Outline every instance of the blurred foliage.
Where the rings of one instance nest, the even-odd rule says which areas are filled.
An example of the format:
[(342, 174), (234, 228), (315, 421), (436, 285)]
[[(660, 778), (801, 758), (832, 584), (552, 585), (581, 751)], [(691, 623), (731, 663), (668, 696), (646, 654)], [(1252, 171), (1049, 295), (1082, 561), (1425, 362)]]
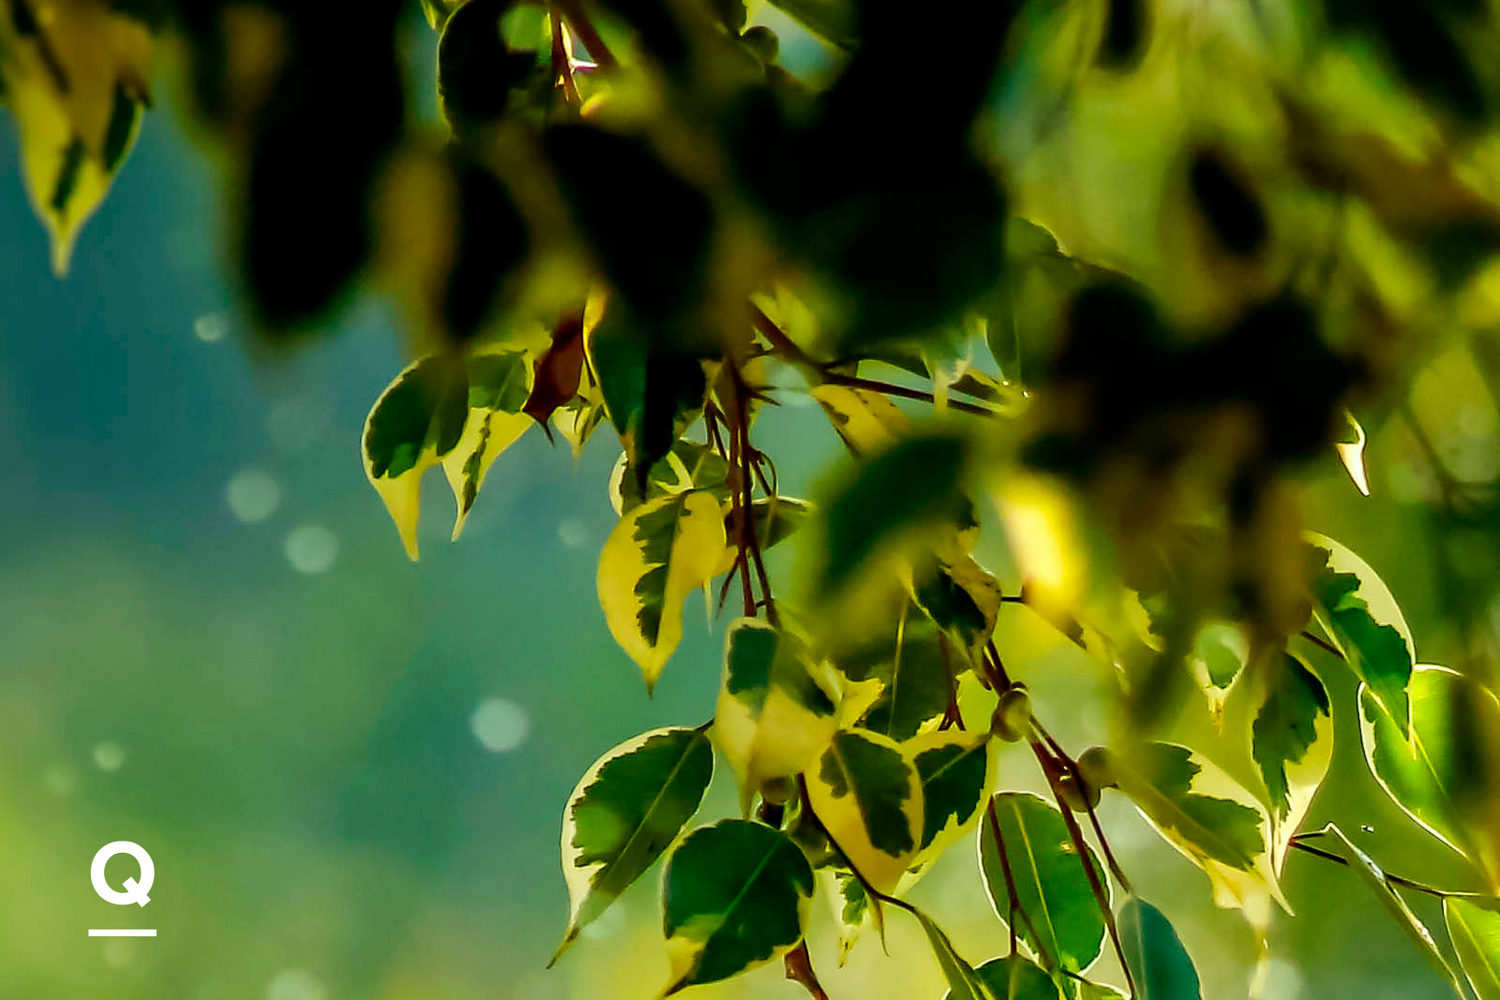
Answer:
[[(1180, 0), (1009, 0), (962, 9), (938, 25), (881, 0), (784, 0), (782, 31), (822, 47), (806, 65), (782, 57), (782, 39), (739, 0), (428, 0), (339, 7), (254, 0), (0, 0), (0, 85), (18, 124), (23, 174), (59, 271), (135, 140), (159, 55), (182, 77), (189, 119), (222, 157), (238, 276), (264, 343), (285, 346), (317, 336), (357, 287), (380, 287), (399, 305), (415, 359), (374, 402), (361, 442), (366, 472), (415, 559), (422, 474), (440, 464), (456, 497), (456, 538), (498, 458), (535, 425), (581, 449), (607, 423), (622, 447), (609, 492), (620, 518), (599, 557), (598, 596), (609, 631), (653, 688), (682, 640), (685, 597), (703, 587), (721, 608), (738, 591), (712, 720), (644, 733), (601, 756), (566, 805), (562, 848), (572, 907), (564, 947), (662, 856), (667, 993), (728, 978), (775, 959), (814, 998), (825, 996), (805, 942), (813, 896), (832, 896), (842, 955), (899, 909), (916, 920), (954, 997), (1111, 997), (1095, 966), (1107, 951), (1127, 994), (1158, 1000), (1200, 997), (1200, 977), (1176, 930), (1130, 881), (1098, 816), (1104, 790), (1120, 795), (1209, 880), (1216, 904), (1243, 912), (1262, 962), (1248, 992), (1265, 989), (1273, 927), (1292, 913), (1279, 881), (1292, 851), (1347, 865), (1458, 994), (1492, 995), (1500, 948), (1500, 728), (1494, 609), (1500, 587), (1500, 354), (1499, 9), (1484, 0), (1198, 4)], [(1350, 506), (1371, 492), (1365, 427), (1407, 443), (1417, 462), (1403, 489), (1426, 507), (1451, 664), (1427, 665), (1391, 592), (1359, 555), (1304, 526), (1302, 481), (1328, 462), (1348, 470)], [(1468, 864), (1466, 885), (1446, 889), (1388, 873), (1338, 825), (1300, 829), (1329, 773), (1336, 719), (1356, 720), (1371, 776), (1409, 817)], [(1006, 647), (1002, 616), (1033, 615), (1097, 661), (1102, 679), (1097, 747), (1070, 753), (1032, 709), (1026, 649)], [(959, 839), (978, 839), (981, 877), (1010, 936), (1010, 955), (975, 966), (906, 891)], [(767, 408), (809, 397), (848, 449), (810, 501), (784, 494), (773, 455), (751, 441)], [(439, 128), (416, 124), (398, 39), (419, 12), (434, 31)], [(742, 815), (689, 829), (713, 775), (713, 744), (735, 773)], [(1002, 743), (1026, 747), (1052, 800), (996, 788)], [(1442, 898), (1449, 938), (1439, 943), (1406, 896)], [(998, 528), (1006, 563), (992, 572), (975, 556), (985, 527)], [(768, 567), (767, 551), (784, 542), (793, 563)]]

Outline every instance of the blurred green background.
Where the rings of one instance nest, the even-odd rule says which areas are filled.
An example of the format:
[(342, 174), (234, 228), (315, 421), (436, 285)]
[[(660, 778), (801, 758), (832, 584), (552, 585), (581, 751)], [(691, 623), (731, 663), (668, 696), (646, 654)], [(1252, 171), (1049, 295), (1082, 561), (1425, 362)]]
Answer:
[[(618, 451), (602, 432), (577, 462), (533, 431), (502, 458), (459, 544), (447, 544), (447, 486), (430, 477), (421, 564), (410, 565), (360, 468), (357, 442), (367, 407), (404, 360), (386, 303), (362, 299), (348, 305), (340, 333), (293, 357), (262, 357), (246, 334), (222, 257), (224, 213), (210, 166), (169, 110), (149, 117), (136, 152), (81, 241), (68, 279), (50, 276), (44, 236), (23, 197), (11, 130), (0, 136), (0, 652), (0, 998), (283, 1000), (652, 997), (665, 981), (652, 872), (550, 972), (543, 970), (566, 920), (557, 853), (561, 809), (577, 778), (602, 751), (649, 726), (700, 722), (713, 711), (721, 629), (690, 604), (688, 633), (653, 701), (607, 633), (593, 593), (596, 552), (614, 522), (604, 485)], [(1288, 862), (1287, 893), (1300, 916), (1276, 922), (1267, 997), (1375, 1000), (1445, 995), (1442, 985), (1351, 873), (1300, 855)], [(1373, 499), (1360, 500), (1332, 458), (1315, 470), (1308, 525), (1351, 545), (1385, 577), (1408, 612), (1423, 660), (1440, 659), (1450, 642), (1427, 554), (1422, 474), (1404, 437), (1372, 428)], [(1171, 915), (1205, 976), (1205, 997), (1242, 997), (1256, 948), (1238, 915), (1213, 909), (1205, 877), (1161, 843), (1124, 803), (1106, 797), (1105, 822), (1142, 893)], [(1452, 886), (1462, 874), (1381, 795), (1361, 763), (1350, 692), (1332, 686), (1339, 718), (1337, 765), (1321, 796), (1366, 819), (1355, 837), (1392, 871)], [(1012, 670), (1035, 688), (1038, 713), (1077, 751), (1101, 738), (1105, 720), (1084, 710), (1101, 679), (1095, 667), (1021, 609), (998, 634)], [(816, 903), (813, 960), (833, 997), (941, 997), (940, 975), (915, 927), (893, 918), (886, 955), (871, 938), (836, 972), (830, 922)], [(1008, 936), (990, 913), (970, 847), (955, 849), (915, 891), (974, 962), (1004, 952)], [(820, 417), (792, 394), (760, 425), (756, 441), (775, 454), (787, 492), (804, 495), (839, 444)], [(136, 840), (153, 854), (158, 873), (149, 908), (127, 912), (96, 897), (87, 874), (95, 850), (110, 840)], [(1450, 407), (1494, 459), (1494, 402), (1450, 391), (1432, 405)], [(697, 996), (797, 998), (777, 965)], [(1005, 787), (1043, 788), (1023, 754), (1003, 757)], [(155, 926), (156, 940), (89, 940), (88, 927)], [(704, 816), (730, 814), (734, 798), (721, 772)], [(987, 561), (1006, 562), (991, 540)]]

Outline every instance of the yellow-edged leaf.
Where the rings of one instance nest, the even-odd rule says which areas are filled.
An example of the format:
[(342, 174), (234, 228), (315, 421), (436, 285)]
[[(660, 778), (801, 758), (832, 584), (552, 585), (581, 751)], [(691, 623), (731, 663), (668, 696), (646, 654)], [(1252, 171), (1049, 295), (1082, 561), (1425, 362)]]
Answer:
[(893, 740), (867, 731), (847, 730), (836, 733), (816, 765), (807, 772), (808, 793), (815, 813), (854, 867), (879, 892), (890, 892), (911, 865), (921, 845), (924, 819), (921, 782), (918, 773)]
[(99, 204), (136, 135), (142, 111), (149, 102), (149, 83), (154, 43), (147, 26), (100, 0), (49, 0), (41, 15), (35, 2), (0, 0), (0, 81), (20, 132), (23, 176), (30, 200), (51, 234), (53, 270), (65, 275), (78, 229)]
[(626, 513), (606, 541), (601, 554), (597, 580), (599, 599), (613, 637), (640, 667), (649, 692), (682, 636), (682, 603), (687, 594), (712, 578), (725, 544), (722, 508), (711, 492), (696, 490), (643, 502)]

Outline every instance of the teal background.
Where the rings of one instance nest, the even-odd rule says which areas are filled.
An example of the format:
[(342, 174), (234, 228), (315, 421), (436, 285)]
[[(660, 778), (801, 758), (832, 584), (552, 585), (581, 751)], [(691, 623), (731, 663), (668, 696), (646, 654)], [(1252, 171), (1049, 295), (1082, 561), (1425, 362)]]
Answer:
[[(606, 748), (650, 726), (702, 722), (716, 697), (718, 641), (691, 600), (686, 639), (652, 700), (604, 627), (592, 585), (598, 548), (614, 522), (604, 485), (618, 450), (603, 431), (579, 460), (531, 431), (497, 465), (459, 544), (447, 544), (451, 499), (436, 474), (428, 485), (420, 564), (410, 565), (360, 467), (356, 442), (369, 404), (404, 362), (388, 305), (367, 295), (348, 305), (330, 335), (290, 356), (269, 356), (248, 337), (224, 258), (226, 210), (207, 163), (164, 100), (98, 216), (85, 227), (67, 279), (50, 275), (44, 238), (21, 192), (12, 131), (0, 128), (0, 629), (0, 998), (326, 999), (652, 997), (664, 981), (653, 872), (550, 973), (542, 970), (565, 923), (566, 903), (556, 858), (561, 809), (578, 776)], [(1276, 968), (1268, 996), (1379, 999), (1444, 994), (1413, 948), (1350, 874), (1300, 856), (1290, 863), (1286, 890), (1301, 917), (1275, 925)], [(1171, 914), (1204, 974), (1207, 998), (1241, 995), (1255, 946), (1238, 916), (1211, 908), (1205, 879), (1162, 844), (1122, 803), (1107, 798), (1105, 813), (1144, 894)], [(1315, 474), (1310, 526), (1340, 537), (1376, 565), (1411, 612), (1419, 643), (1443, 641), (1415, 509), (1379, 497), (1360, 504), (1332, 460)], [(1348, 692), (1336, 686), (1340, 760), (1324, 798), (1373, 827), (1359, 839), (1394, 871), (1451, 884), (1462, 875), (1381, 796), (1360, 763)], [(1094, 669), (1034, 621), (1006, 621), (1001, 637), (1032, 653), (1009, 662), (1035, 688), (1039, 713), (1077, 750), (1099, 739), (1104, 719), (1080, 710), (1099, 681)], [(916, 928), (893, 919), (887, 959), (870, 939), (835, 973), (828, 918), (816, 902), (814, 959), (834, 996), (940, 997), (937, 972)], [(1005, 951), (1006, 933), (988, 912), (971, 847), (957, 848), (914, 894), (952, 929), (955, 942), (975, 963)], [(790, 399), (757, 430), (792, 492), (803, 493), (838, 443), (819, 418)], [(154, 855), (158, 876), (149, 908), (124, 912), (97, 899), (87, 877), (94, 850), (118, 838), (138, 841)], [(526, 741), (510, 752), (489, 753), (469, 729), (477, 705), (497, 696), (521, 706), (531, 722)], [(274, 476), (285, 496), (268, 522), (242, 524), (224, 501), (229, 478), (250, 467)], [(304, 576), (287, 561), (285, 538), (303, 524), (330, 529), (340, 548), (328, 571)], [(774, 967), (702, 996), (798, 997)], [(90, 941), (87, 927), (156, 926), (157, 940)], [(1040, 787), (1021, 755), (1006, 755), (1001, 778), (1006, 787)], [(200, 316), (224, 317), (230, 336), (207, 344), (193, 333)], [(704, 816), (730, 814), (734, 800), (721, 775)], [(126, 757), (113, 772), (93, 761), (100, 742), (116, 743)]]

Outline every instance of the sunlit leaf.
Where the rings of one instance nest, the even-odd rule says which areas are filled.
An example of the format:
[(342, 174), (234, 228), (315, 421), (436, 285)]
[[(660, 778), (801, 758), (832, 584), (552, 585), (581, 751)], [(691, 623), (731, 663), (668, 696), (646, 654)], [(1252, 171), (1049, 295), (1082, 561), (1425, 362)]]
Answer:
[(833, 737), (832, 742), (806, 777), (813, 810), (858, 872), (880, 892), (889, 892), (911, 864), (919, 849), (923, 830), (923, 807), (920, 777), (893, 740), (864, 731), (840, 731)]
[(36, 0), (0, 1), (0, 91), (16, 121), (20, 137), (22, 175), (31, 203), (51, 235), (53, 271), (66, 274), (77, 231), (100, 204), (137, 134), (144, 108), (148, 105), (154, 41), (147, 25), (103, 0), (51, 0), (38, 15)]
[(556, 957), (663, 853), (697, 810), (713, 773), (713, 754), (705, 731), (678, 728), (652, 730), (613, 748), (591, 766), (575, 788), (564, 811), (561, 856), (570, 898), (570, 920)]
[(1495, 749), (1492, 742), (1500, 732), (1500, 703), (1489, 689), (1447, 667), (1418, 664), (1411, 677), (1411, 726), (1405, 738), (1364, 685), (1360, 689), (1362, 745), (1371, 771), (1390, 797), (1413, 819), (1444, 842), (1477, 862), (1493, 882), (1500, 880), (1500, 849), (1493, 827)]
[(639, 666), (650, 691), (682, 636), (682, 603), (685, 597), (713, 576), (725, 544), (723, 518), (719, 500), (709, 492), (695, 490), (642, 503), (625, 514), (602, 547), (597, 581), (599, 597), (612, 636)]
[[(1090, 864), (1103, 885), (1102, 868), (1091, 848), (1085, 858), (1078, 853), (1061, 812), (1055, 806), (1030, 793), (1005, 792), (995, 796), (993, 800), (1019, 908), (1011, 928), (1034, 952), (1069, 972), (1082, 973), (1100, 955), (1106, 928), (1083, 864)], [(1013, 922), (1003, 862), (988, 822), (980, 827), (978, 855), (992, 906), (1003, 921)]]
[(1281, 653), (1268, 665), (1265, 696), (1251, 727), (1251, 752), (1268, 793), (1271, 810), (1273, 866), (1280, 873), (1288, 846), (1329, 768), (1333, 746), (1333, 728), (1330, 699), (1320, 680), (1300, 659), (1289, 653)]
[(802, 939), (814, 886), (813, 872), (801, 850), (782, 833), (758, 822), (730, 819), (693, 831), (670, 857), (663, 884), (663, 925), (672, 974), (665, 996), (689, 986), (718, 981), (763, 964), (785, 953)]
[(952, 729), (919, 735), (904, 742), (902, 746), (912, 763), (921, 784), (924, 816), (923, 831), (919, 846), (922, 857), (936, 858), (952, 843), (979, 822), (986, 801), (996, 779), (996, 754), (990, 744), (988, 732), (972, 733)]
[(1387, 588), (1364, 562), (1344, 547), (1322, 536), (1310, 535), (1316, 559), (1325, 560), (1314, 567), (1318, 572), (1313, 584), (1314, 612), (1357, 676), (1361, 678), (1404, 735), (1409, 725), (1410, 709), (1406, 690), (1411, 674), (1415, 653), (1409, 630)]
[(609, 485), (610, 501), (617, 514), (622, 514), (644, 500), (699, 489), (710, 491), (723, 500), (729, 499), (730, 491), (727, 482), (729, 467), (727, 461), (707, 444), (680, 438), (670, 451), (652, 465), (642, 485), (631, 472), (627, 456), (623, 451), (612, 470)]
[(1365, 464), (1364, 451), (1367, 439), (1365, 431), (1353, 414), (1346, 411), (1345, 415), (1355, 434), (1355, 440), (1351, 442), (1340, 441), (1335, 443), (1336, 452), (1354, 484), (1362, 495), (1369, 496), (1370, 492), (1367, 469)]
[(418, 558), (417, 529), (420, 504), (420, 484), (423, 473), (459, 446), (470, 419), (469, 387), (464, 365), (459, 359), (447, 356), (429, 356), (412, 363), (380, 394), (366, 419), (362, 441), (365, 472), (395, 523), (409, 558)]
[(1280, 889), (1269, 852), (1270, 818), (1251, 794), (1208, 761), (1185, 746), (1165, 743), (1149, 743), (1133, 747), (1129, 752), (1111, 755), (1118, 786), (1165, 839), (1208, 874), (1219, 906), (1241, 908), (1253, 925), (1262, 926), (1270, 919), (1269, 901), (1273, 899), (1289, 910)]
[(856, 24), (856, 6), (846, 0), (773, 0), (774, 5), (826, 42), (841, 49), (851, 50), (857, 45)]
[(1126, 958), (1136, 985), (1136, 1000), (1201, 1000), (1200, 983), (1196, 968), (1169, 921), (1158, 909), (1138, 898), (1131, 898), (1122, 908), (1115, 919)]
[(919, 560), (913, 570), (913, 600), (940, 627), (952, 635), (958, 648), (967, 652), (970, 664), (978, 662), (983, 647), (993, 634), (1002, 598), (1000, 583), (969, 555), (949, 560), (936, 559)]
[(1320, 833), (1337, 838), (1349, 856), (1350, 867), (1374, 893), (1382, 905), (1410, 939), (1416, 943), (1429, 963), (1441, 973), (1461, 998), (1466, 996), (1456, 974), (1450, 966), (1427, 928), (1411, 909), (1390, 883), (1381, 867), (1362, 851), (1335, 825), (1329, 823)]
[(874, 453), (889, 447), (909, 430), (910, 420), (889, 398), (870, 390), (825, 383), (814, 387), (810, 392), (821, 406), (842, 440), (856, 454)]
[(748, 811), (751, 798), (767, 780), (796, 776), (816, 761), (831, 740), (836, 727), (837, 680), (828, 665), (815, 661), (799, 638), (760, 619), (740, 618), (731, 623), (726, 633), (723, 678), (715, 716), (714, 737), (740, 780), (742, 807)]
[(521, 411), (530, 395), (532, 368), (528, 355), (517, 350), (475, 354), (467, 360), (468, 396), (468, 414), (460, 441), (440, 460), (458, 506), (452, 537), (457, 539), (494, 460), (534, 424), (532, 419)]
[(1444, 900), (1445, 922), (1462, 969), (1479, 1000), (1500, 1000), (1500, 903), (1495, 900), (1477, 900), (1449, 897)]

